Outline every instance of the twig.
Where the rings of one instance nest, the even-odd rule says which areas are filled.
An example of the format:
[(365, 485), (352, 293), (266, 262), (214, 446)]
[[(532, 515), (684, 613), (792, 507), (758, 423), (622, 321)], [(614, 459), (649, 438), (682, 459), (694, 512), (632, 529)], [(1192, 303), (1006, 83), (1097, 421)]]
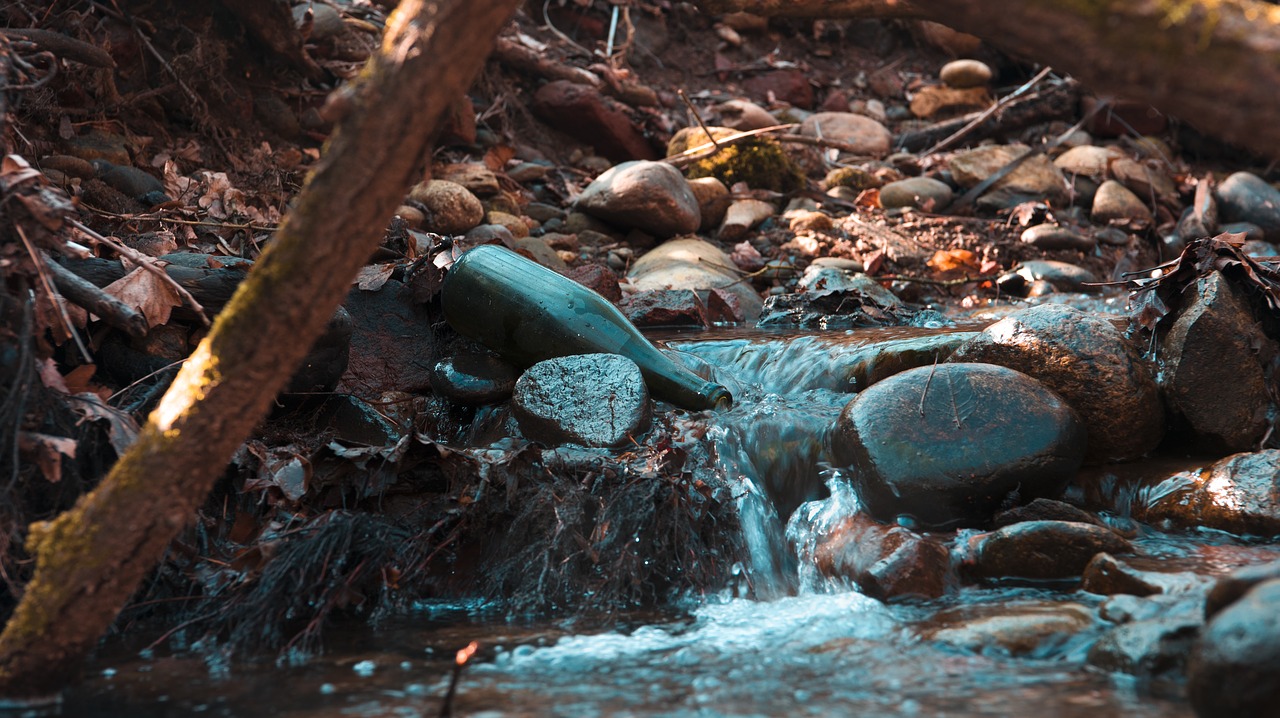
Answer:
[(14, 227), (26, 248), (36, 268), (41, 281), (45, 288), (49, 300), (56, 308), (69, 336), (74, 340), (85, 361), (91, 363), (93, 359), (82, 339), (72, 323), (64, 305), (60, 300), (62, 296), (55, 290), (49, 269), (44, 260), (44, 256), (33, 246), (20, 224), (14, 223)]
[(929, 375), (923, 388), (919, 408), (920, 417), (923, 419), (926, 415), (925, 406), (927, 394), (933, 377), (934, 377), (938, 363), (938, 358), (935, 354), (935, 359)]
[(87, 209), (101, 216), (130, 221), (152, 221), (173, 223), (192, 226), (200, 226), (239, 230), (275, 231), (280, 227), (269, 225), (260, 225), (252, 223), (239, 224), (224, 222), (215, 222), (164, 217), (157, 214), (121, 214), (82, 204)]
[(543, 15), (545, 26), (569, 45), (589, 57), (594, 57), (595, 53), (582, 46), (573, 40), (555, 26), (550, 19), (548, 11), (551, 0), (545, 0), (543, 7)]
[(920, 157), (926, 157), (949, 146), (964, 136), (991, 116), (1021, 95), (1028, 91), (1052, 71), (1052, 67), (1047, 66), (1024, 84), (978, 115), (967, 124), (949, 136), (938, 142), (932, 147), (921, 153)]
[(456, 653), (456, 658), (449, 685), (438, 715), (442, 718), (450, 718), (453, 714), (453, 703), (461, 673), (467, 663), (477, 650), (479, 645), (476, 641), (472, 641), (464, 648)]
[(902, 275), (876, 275), (871, 278), (879, 280), (901, 281), (938, 286), (954, 286), (997, 279), (1001, 275), (997, 274), (970, 276), (966, 274), (962, 278), (947, 280), (942, 280)]
[(150, 272), (171, 286), (188, 304), (197, 315), (205, 326), (210, 326), (211, 323), (203, 307), (190, 293), (171, 277), (160, 267), (155, 264), (153, 258), (143, 254), (116, 241), (103, 236), (76, 220), (70, 219), (70, 224), (83, 233), (96, 243), (105, 244), (146, 271)]
[(32, 28), (0, 28), (0, 33), (10, 38), (20, 38), (28, 40), (64, 58), (94, 67), (111, 68), (116, 66), (112, 57), (101, 48), (55, 31)]
[(134, 387), (149, 379), (186, 362), (188, 358), (184, 358), (176, 360), (139, 378), (128, 385), (120, 389), (107, 398), (107, 403), (124, 394)]
[(711, 154), (714, 154), (720, 150), (720, 146), (715, 137), (705, 123), (699, 111), (691, 102), (682, 88), (677, 91), (681, 99), (692, 113), (699, 126), (710, 141), (713, 148)]
[(140, 338), (145, 336), (149, 327), (146, 319), (140, 312), (94, 285), (55, 261), (46, 261), (46, 265), (54, 280), (54, 284), (65, 298), (104, 320), (107, 324), (123, 331), (131, 337)]

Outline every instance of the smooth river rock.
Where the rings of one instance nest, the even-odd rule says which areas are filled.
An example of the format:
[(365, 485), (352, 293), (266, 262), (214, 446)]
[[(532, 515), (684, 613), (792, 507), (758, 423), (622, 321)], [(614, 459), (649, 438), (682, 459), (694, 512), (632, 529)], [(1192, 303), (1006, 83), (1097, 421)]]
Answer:
[(800, 135), (810, 137), (820, 137), (851, 145), (855, 154), (872, 156), (877, 158), (886, 156), (891, 148), (892, 136), (888, 129), (875, 120), (865, 116), (848, 112), (819, 112), (804, 119), (797, 131)]
[(1164, 522), (1183, 528), (1206, 527), (1234, 533), (1272, 537), (1280, 535), (1280, 449), (1267, 449), (1259, 452), (1236, 454), (1218, 461), (1208, 469), (1183, 472), (1165, 481), (1153, 502), (1135, 510), (1135, 518), (1149, 523)]
[(999, 602), (958, 607), (939, 612), (922, 628), (916, 629), (923, 639), (936, 641), (973, 651), (984, 651), (991, 648), (998, 648), (1012, 655), (1023, 655), (1087, 629), (1094, 623), (1093, 611), (1083, 605), (1069, 602)]
[(910, 207), (936, 213), (946, 208), (952, 200), (952, 190), (948, 185), (938, 180), (926, 177), (913, 177), (885, 184), (879, 191), (880, 204), (883, 208)]
[(1216, 189), (1222, 220), (1226, 222), (1248, 222), (1261, 227), (1267, 240), (1273, 242), (1280, 241), (1280, 192), (1261, 178), (1246, 172), (1237, 172), (1226, 178)]
[(581, 194), (575, 206), (578, 210), (619, 226), (641, 230), (662, 238), (698, 231), (701, 221), (700, 209), (697, 197), (680, 171), (666, 163), (650, 161), (631, 161), (614, 166), (595, 179)]
[(1280, 715), (1280, 580), (1263, 583), (1217, 614), (1204, 629), (1188, 665), (1188, 692), (1191, 703), (1200, 718), (1259, 716), (1271, 717)]
[(1107, 180), (1100, 185), (1094, 196), (1090, 217), (1094, 222), (1101, 223), (1119, 222), (1145, 226), (1152, 221), (1152, 213), (1146, 203), (1124, 185), (1115, 180)]
[(985, 63), (971, 59), (960, 59), (948, 63), (942, 67), (939, 73), (940, 79), (947, 85), (951, 87), (961, 89), (986, 86), (991, 82), (993, 75), (991, 68)]
[(1043, 385), (1021, 373), (995, 365), (962, 363), (920, 367), (899, 373), (870, 386), (844, 407), (832, 435), (832, 450), (838, 466), (849, 468), (860, 498), (869, 513), (885, 521), (904, 516), (929, 527), (985, 526), (997, 511), (1016, 501), (1058, 494), (1079, 468), (1084, 452), (1084, 428), (1066, 403)]
[(697, 238), (678, 238), (662, 243), (636, 260), (627, 275), (634, 287), (639, 290), (660, 289), (691, 289), (702, 293), (718, 288), (736, 298), (744, 318), (748, 321), (755, 321), (760, 315), (763, 302), (748, 282), (742, 282), (732, 259), (715, 245)]
[(1013, 314), (992, 325), (957, 350), (949, 361), (999, 364), (1029, 374), (1056, 392), (1078, 413), (1088, 431), (1088, 459), (1098, 463), (1136, 458), (1155, 448), (1164, 435), (1164, 409), (1151, 373), (1136, 349), (1107, 318), (1058, 304), (1045, 304)]
[[(979, 205), (996, 209), (1006, 209), (1026, 201), (1048, 201), (1057, 206), (1065, 206), (1069, 197), (1067, 180), (1059, 168), (1044, 155), (1037, 155), (1024, 161), (1008, 175), (997, 182), (977, 200)], [(1029, 150), (1026, 145), (991, 145), (954, 153), (949, 162), (949, 167), (956, 182), (965, 189), (971, 188)]]
[(1068, 228), (1053, 224), (1040, 224), (1028, 228), (1022, 233), (1020, 238), (1022, 242), (1043, 250), (1066, 250), (1091, 251), (1096, 245), (1096, 241)]
[[(811, 562), (824, 577), (850, 579), (865, 594), (881, 600), (909, 597), (935, 598), (945, 594), (951, 574), (949, 552), (940, 542), (900, 526), (883, 524), (864, 514), (858, 513), (816, 532), (802, 531), (798, 532), (816, 536), (811, 545), (807, 545), (799, 552), (801, 560)], [(796, 532), (796, 521), (801, 520), (798, 512), (787, 532)]]
[(1131, 552), (1130, 543), (1107, 528), (1088, 523), (1061, 521), (1027, 521), (1003, 527), (992, 533), (978, 538), (974, 559), (968, 568), (975, 575), (988, 578), (1015, 577), (1034, 579), (1055, 579), (1079, 577), (1096, 555), (1105, 552), (1114, 553)]
[(570, 443), (593, 447), (610, 447), (625, 444), (648, 428), (651, 415), (651, 403), (646, 384), (638, 366), (631, 359), (615, 354), (589, 354), (562, 357), (537, 363), (524, 372), (516, 383), (512, 400), (512, 411), (524, 436), (551, 445)]
[(427, 211), (423, 226), (426, 230), (442, 234), (462, 234), (482, 223), (485, 212), (483, 205), (475, 195), (463, 186), (446, 180), (431, 180), (416, 185), (409, 191), (409, 198), (424, 205)]

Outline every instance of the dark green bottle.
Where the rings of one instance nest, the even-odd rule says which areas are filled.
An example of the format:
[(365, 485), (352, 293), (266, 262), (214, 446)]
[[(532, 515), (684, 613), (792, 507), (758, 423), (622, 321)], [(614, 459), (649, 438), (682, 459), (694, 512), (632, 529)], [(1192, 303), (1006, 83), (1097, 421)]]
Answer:
[(676, 406), (697, 410), (731, 406), (732, 396), (722, 385), (707, 381), (673, 361), (651, 344), (611, 302), (588, 288), (507, 249), (494, 245), (482, 245), (465, 252), (447, 271), (441, 292), (445, 320), (458, 332), (477, 341), (512, 362), (525, 366), (550, 358), (589, 353), (614, 353), (630, 358), (639, 366), (652, 395)]

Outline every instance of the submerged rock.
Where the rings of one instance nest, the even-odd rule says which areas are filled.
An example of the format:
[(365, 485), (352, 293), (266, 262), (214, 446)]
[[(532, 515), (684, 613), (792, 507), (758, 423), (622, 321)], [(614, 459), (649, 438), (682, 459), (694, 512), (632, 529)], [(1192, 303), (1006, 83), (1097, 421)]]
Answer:
[(649, 428), (651, 404), (647, 388), (639, 368), (632, 360), (616, 354), (589, 354), (562, 357), (537, 363), (526, 371), (516, 383), (512, 400), (512, 410), (525, 437), (552, 445), (570, 443), (593, 447), (620, 446)]
[(1003, 527), (992, 533), (977, 538), (977, 548), (970, 569), (976, 575), (989, 578), (1016, 577), (1034, 579), (1054, 579), (1078, 577), (1094, 557), (1103, 552), (1126, 553), (1133, 550), (1129, 542), (1108, 529), (1094, 524), (1062, 521), (1028, 521)]
[(1163, 616), (1123, 624), (1106, 633), (1088, 652), (1087, 662), (1105, 670), (1147, 677), (1180, 673), (1186, 663), (1187, 657), (1197, 638), (1202, 622), (1198, 615), (1184, 613), (1179, 615)]
[(995, 647), (1014, 655), (1028, 654), (1055, 640), (1061, 640), (1088, 628), (1094, 623), (1092, 611), (1077, 603), (1024, 602), (968, 606), (940, 612), (930, 620), (929, 624), (918, 631), (923, 639), (941, 642), (974, 651)]
[(595, 179), (582, 193), (576, 202), (577, 209), (603, 220), (625, 227), (639, 229), (661, 238), (696, 232), (700, 225), (701, 217), (698, 199), (681, 172), (667, 163), (648, 161), (632, 161), (614, 166)]
[(1218, 461), (1208, 470), (1186, 472), (1169, 479), (1168, 490), (1157, 492), (1158, 498), (1149, 505), (1135, 509), (1135, 518), (1151, 523), (1166, 521), (1176, 526), (1188, 528), (1201, 526), (1241, 534), (1268, 536), (1280, 535), (1280, 450), (1269, 449), (1258, 452), (1237, 454)]
[(1029, 374), (1057, 392), (1078, 413), (1089, 433), (1088, 459), (1098, 462), (1133, 459), (1155, 448), (1164, 434), (1164, 411), (1153, 378), (1136, 350), (1108, 319), (1058, 304), (1045, 304), (1012, 314), (991, 326), (955, 352), (950, 361), (976, 361), (1002, 365)]
[(1188, 695), (1197, 715), (1203, 718), (1237, 716), (1274, 716), (1280, 713), (1280, 580), (1272, 580), (1257, 586), (1215, 616), (1205, 628), (1188, 664)]
[(1274, 356), (1280, 349), (1275, 342), (1264, 335), (1246, 300), (1219, 271), (1196, 281), (1194, 296), (1182, 309), (1162, 341), (1163, 372), (1161, 386), (1172, 407), (1179, 413), (1199, 439), (1212, 450), (1239, 451), (1253, 448), (1269, 428), (1268, 413), (1275, 410), (1269, 392), (1269, 384), (1260, 356)]
[(985, 526), (1002, 506), (1021, 499), (1057, 495), (1079, 466), (1084, 453), (1084, 429), (1065, 402), (1042, 384), (1019, 372), (992, 365), (963, 363), (921, 367), (899, 373), (867, 388), (843, 409), (832, 436), (832, 453), (840, 466), (850, 467), (860, 498), (871, 514), (887, 521), (906, 514), (926, 526)]

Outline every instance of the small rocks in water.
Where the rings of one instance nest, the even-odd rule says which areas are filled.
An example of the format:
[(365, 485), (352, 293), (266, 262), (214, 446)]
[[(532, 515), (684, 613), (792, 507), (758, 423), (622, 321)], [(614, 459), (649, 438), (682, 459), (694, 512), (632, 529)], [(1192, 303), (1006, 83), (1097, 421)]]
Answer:
[(1280, 708), (1280, 581), (1272, 580), (1257, 586), (1215, 616), (1202, 631), (1199, 642), (1192, 653), (1187, 670), (1189, 698), (1198, 715), (1205, 718), (1223, 716), (1275, 716)]
[[(799, 551), (801, 560), (812, 562), (822, 575), (831, 578), (846, 578), (855, 582), (863, 593), (881, 600), (906, 597), (935, 598), (945, 594), (951, 573), (949, 552), (942, 544), (903, 527), (883, 524), (863, 514), (858, 513), (820, 531), (815, 544)], [(788, 534), (803, 533), (794, 530), (799, 514), (788, 529)]]
[(1044, 250), (1065, 250), (1090, 251), (1095, 247), (1095, 241), (1072, 230), (1058, 225), (1050, 224), (1044, 224), (1030, 227), (1023, 232), (1021, 236), (1022, 242)]
[(851, 146), (854, 154), (870, 156), (880, 158), (890, 153), (893, 135), (882, 124), (866, 116), (847, 112), (821, 112), (810, 116), (801, 123), (798, 134), (808, 137), (819, 137), (840, 142)]
[(1132, 550), (1129, 542), (1108, 529), (1091, 523), (1059, 521), (1027, 521), (1003, 527), (979, 539), (971, 569), (975, 575), (992, 578), (1011, 577), (1034, 579), (1055, 579), (1079, 577), (1095, 555), (1103, 552), (1126, 553)]
[(701, 217), (697, 198), (681, 172), (665, 162), (635, 161), (621, 163), (603, 173), (582, 192), (576, 204), (577, 209), (609, 222), (626, 227), (640, 229), (661, 238), (695, 232), (700, 225)]
[(691, 289), (700, 291), (721, 288), (737, 297), (747, 320), (752, 321), (759, 317), (763, 302), (757, 293), (732, 270), (734, 261), (717, 247), (706, 241), (694, 238), (681, 238), (664, 242), (635, 261), (626, 275), (637, 289)]
[(1088, 663), (1108, 671), (1119, 672), (1146, 677), (1177, 675), (1186, 664), (1188, 654), (1195, 644), (1202, 622), (1198, 615), (1188, 614), (1164, 616), (1127, 623), (1112, 629), (1090, 648), (1087, 657)]
[(1121, 183), (1115, 180), (1108, 180), (1100, 186), (1094, 197), (1090, 216), (1093, 221), (1101, 223), (1118, 222), (1127, 223), (1137, 226), (1145, 226), (1152, 222), (1152, 214), (1146, 203)]
[(696, 198), (700, 212), (701, 221), (699, 231), (708, 232), (720, 225), (732, 201), (731, 193), (720, 180), (714, 177), (703, 177), (687, 181)]
[(960, 89), (986, 86), (991, 82), (993, 75), (991, 68), (981, 61), (969, 59), (962, 59), (950, 62), (943, 66), (939, 73), (940, 79), (946, 84), (951, 87)]
[(1089, 512), (1062, 501), (1046, 498), (1037, 498), (1029, 503), (1011, 508), (996, 515), (993, 520), (993, 526), (1001, 527), (1028, 521), (1062, 521), (1093, 524), (1100, 526), (1104, 525), (1097, 517)]
[(881, 206), (885, 208), (908, 207), (934, 212), (941, 211), (949, 205), (952, 199), (952, 190), (948, 185), (935, 179), (924, 177), (914, 177), (885, 184), (880, 190), (879, 195)]
[(1083, 605), (1067, 602), (1025, 602), (1017, 603), (1002, 602), (992, 604), (967, 606), (938, 612), (920, 632), (922, 639), (937, 641), (973, 651), (983, 651), (989, 648), (999, 648), (1013, 655), (1024, 655), (1035, 651), (1050, 641), (1059, 640), (1085, 630), (1094, 623), (1093, 613)]
[(990, 326), (956, 352), (950, 361), (979, 361), (1007, 366), (1034, 376), (1063, 398), (1079, 414), (1089, 433), (1088, 458), (1098, 462), (1136, 458), (1155, 448), (1164, 434), (1164, 409), (1153, 377), (1136, 349), (1108, 319), (1059, 304), (1045, 304), (1013, 314)]
[(487, 352), (458, 352), (437, 362), (430, 371), (430, 384), (434, 392), (461, 404), (481, 405), (504, 401), (512, 395), (519, 373), (517, 369), (494, 354)]
[(463, 186), (444, 180), (431, 180), (416, 185), (409, 191), (409, 198), (423, 205), (427, 212), (423, 227), (428, 231), (449, 235), (462, 234), (482, 223), (485, 212), (484, 207), (478, 198)]
[(687, 289), (656, 289), (639, 291), (628, 296), (622, 304), (622, 311), (632, 323), (641, 327), (685, 327), (706, 328), (709, 324), (707, 309), (695, 291)]
[(850, 467), (861, 500), (871, 514), (886, 521), (905, 515), (931, 527), (982, 526), (1009, 500), (1056, 495), (1076, 472), (1084, 453), (1084, 430), (1073, 412), (1058, 396), (1028, 376), (1006, 368), (982, 364), (944, 364), (904, 371), (868, 387), (843, 409), (832, 435), (832, 452), (839, 466)]
[(1103, 595), (1124, 594), (1143, 597), (1161, 593), (1165, 590), (1160, 582), (1152, 580), (1148, 574), (1134, 569), (1108, 553), (1098, 553), (1083, 570), (1081, 589), (1087, 592)]
[(1224, 222), (1249, 222), (1261, 228), (1267, 241), (1280, 241), (1280, 191), (1255, 175), (1245, 172), (1238, 172), (1231, 175), (1215, 188), (1219, 203), (1221, 216)]
[(1268, 394), (1269, 383), (1258, 355), (1273, 356), (1280, 348), (1261, 331), (1245, 297), (1219, 272), (1215, 271), (1196, 281), (1191, 301), (1185, 302), (1172, 326), (1163, 339), (1161, 355), (1166, 362), (1161, 377), (1161, 386), (1172, 408), (1184, 418), (1201, 442), (1215, 450), (1238, 451), (1252, 448), (1269, 428), (1268, 414), (1276, 409)]
[(631, 359), (615, 354), (590, 354), (562, 357), (537, 363), (524, 372), (516, 383), (512, 399), (512, 411), (524, 436), (551, 445), (570, 443), (593, 447), (620, 446), (647, 429), (651, 414), (651, 404), (646, 384), (638, 366)]
[[(1056, 206), (1068, 204), (1068, 184), (1062, 172), (1046, 156), (1038, 155), (1025, 161), (981, 196), (978, 205), (995, 209), (1007, 209), (1026, 201), (1048, 201)], [(1026, 145), (992, 145), (954, 153), (949, 162), (949, 167), (956, 182), (965, 189), (973, 187), (1030, 150)]]
[(1207, 471), (1198, 470), (1179, 473), (1161, 485), (1166, 487), (1153, 502), (1135, 512), (1135, 518), (1150, 523), (1166, 521), (1179, 527), (1190, 528), (1201, 526), (1239, 534), (1274, 536), (1280, 535), (1280, 449), (1266, 449), (1258, 452), (1236, 454), (1218, 461)]

